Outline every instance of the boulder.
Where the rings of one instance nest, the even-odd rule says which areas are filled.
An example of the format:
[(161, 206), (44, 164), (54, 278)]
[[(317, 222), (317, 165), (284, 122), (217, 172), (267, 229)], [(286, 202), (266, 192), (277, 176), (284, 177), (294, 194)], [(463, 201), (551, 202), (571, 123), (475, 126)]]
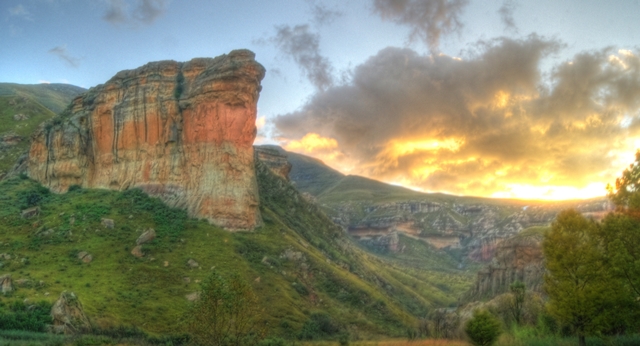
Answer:
[(21, 211), (21, 214), (22, 218), (27, 219), (29, 219), (38, 216), (40, 213), (40, 207), (35, 206), (37, 207), (32, 207)]
[(198, 262), (194, 261), (196, 260), (190, 259), (189, 259), (187, 263), (187, 265), (191, 268), (198, 268), (199, 266)]
[(77, 257), (85, 263), (90, 263), (92, 260), (93, 259), (91, 254), (90, 254), (85, 251), (82, 251), (78, 253)]
[(0, 291), (4, 294), (11, 293), (14, 289), (12, 281), (11, 276), (10, 274), (6, 274), (2, 276), (0, 276)]
[(13, 117), (14, 121), (22, 121), (30, 119), (28, 118), (30, 117), (24, 114), (14, 114)]
[(148, 229), (140, 235), (136, 241), (136, 245), (141, 245), (147, 243), (151, 241), (156, 238), (156, 233), (154, 229)]
[(112, 229), (115, 227), (115, 223), (114, 220), (105, 218), (103, 218), (101, 224), (102, 222), (103, 227), (107, 228), (108, 229)]
[(65, 334), (76, 334), (86, 332), (92, 330), (91, 325), (89, 320), (85, 314), (81, 303), (76, 295), (72, 292), (68, 292), (64, 291), (53, 305), (51, 309), (51, 315), (53, 322), (53, 330)]
[(140, 258), (144, 257), (144, 252), (143, 254), (141, 245), (138, 245), (134, 247), (131, 252), (132, 255), (138, 258)]

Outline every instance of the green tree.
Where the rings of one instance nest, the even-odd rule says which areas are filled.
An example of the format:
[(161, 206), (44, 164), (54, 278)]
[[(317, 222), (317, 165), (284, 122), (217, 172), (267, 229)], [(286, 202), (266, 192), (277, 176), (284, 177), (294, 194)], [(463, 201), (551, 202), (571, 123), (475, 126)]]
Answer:
[(524, 283), (518, 280), (510, 285), (510, 291), (512, 296), (510, 300), (509, 309), (517, 325), (521, 325), (521, 319), (525, 300), (526, 288)]
[(467, 323), (465, 327), (465, 332), (471, 340), (472, 344), (478, 346), (489, 346), (495, 343), (501, 333), (501, 325), (498, 319), (485, 310), (475, 310), (473, 316)]
[(188, 328), (196, 345), (214, 345), (218, 346), (231, 345), (235, 346), (256, 344), (262, 338), (262, 331), (259, 327), (259, 320), (262, 312), (258, 305), (258, 300), (250, 285), (236, 274), (227, 279), (215, 272), (203, 282), (199, 296), (190, 312), (188, 320)]
[(623, 171), (621, 177), (617, 178), (615, 184), (615, 188), (607, 184), (608, 196), (613, 203), (620, 209), (630, 211), (637, 215), (640, 210), (640, 149), (636, 153), (636, 159), (628, 168)]
[(605, 266), (605, 258), (602, 253), (598, 235), (598, 225), (594, 222), (585, 218), (575, 210), (565, 210), (559, 214), (550, 231), (546, 233), (542, 244), (544, 253), (547, 272), (544, 278), (544, 288), (549, 297), (548, 311), (563, 324), (573, 327), (579, 339), (579, 345), (585, 345), (585, 335), (593, 334), (606, 329), (617, 293), (615, 287), (611, 284), (613, 279)]

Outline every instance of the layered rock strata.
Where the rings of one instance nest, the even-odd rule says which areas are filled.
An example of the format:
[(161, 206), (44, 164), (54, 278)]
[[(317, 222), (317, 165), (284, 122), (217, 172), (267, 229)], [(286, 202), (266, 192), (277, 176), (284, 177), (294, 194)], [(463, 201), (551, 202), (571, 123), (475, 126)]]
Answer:
[(269, 169), (273, 173), (289, 181), (289, 174), (292, 168), (292, 164), (288, 160), (286, 155), (273, 148), (266, 146), (256, 146), (254, 147), (256, 158), (265, 164)]
[(71, 185), (119, 190), (140, 188), (151, 195), (159, 197), (171, 206), (186, 209), (191, 216), (205, 219), (230, 230), (252, 229), (261, 223), (258, 205), (257, 184), (254, 165), (253, 143), (256, 133), (255, 123), (258, 98), (265, 69), (254, 60), (254, 54), (246, 50), (238, 50), (215, 58), (199, 58), (183, 63), (172, 61), (151, 62), (135, 70), (121, 71), (105, 84), (92, 88), (85, 94), (76, 98), (66, 112), (33, 136), (28, 161), (29, 176), (47, 186), (54, 192), (66, 192)]
[(542, 287), (544, 272), (544, 260), (541, 243), (542, 239), (542, 235), (536, 234), (526, 236), (518, 235), (504, 241), (497, 246), (496, 252), (491, 264), (482, 269), (478, 272), (476, 281), (474, 285), (465, 295), (462, 301), (480, 300), (486, 298), (491, 298), (503, 293), (509, 292), (509, 285), (516, 281), (521, 281), (525, 284), (527, 291), (542, 292)]

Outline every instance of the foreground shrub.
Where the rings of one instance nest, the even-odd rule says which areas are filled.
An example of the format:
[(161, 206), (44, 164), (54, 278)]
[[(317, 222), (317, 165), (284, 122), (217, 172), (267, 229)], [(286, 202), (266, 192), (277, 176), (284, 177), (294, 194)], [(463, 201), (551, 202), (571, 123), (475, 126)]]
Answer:
[(495, 317), (488, 312), (483, 310), (476, 310), (474, 313), (472, 318), (466, 323), (465, 331), (473, 344), (479, 346), (489, 346), (495, 343), (501, 333), (501, 324)]

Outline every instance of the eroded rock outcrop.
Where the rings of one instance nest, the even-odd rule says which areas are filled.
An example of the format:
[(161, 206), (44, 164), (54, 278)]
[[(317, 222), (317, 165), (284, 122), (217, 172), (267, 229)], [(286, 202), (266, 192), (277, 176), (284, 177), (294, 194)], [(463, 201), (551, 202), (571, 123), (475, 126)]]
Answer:
[(28, 161), (29, 175), (56, 192), (66, 192), (71, 185), (119, 190), (140, 188), (151, 195), (159, 197), (171, 206), (186, 209), (192, 217), (207, 218), (211, 222), (231, 230), (250, 229), (262, 223), (258, 207), (257, 185), (254, 166), (253, 142), (256, 134), (255, 120), (261, 81), (266, 70), (254, 60), (254, 54), (246, 50), (238, 50), (216, 58), (199, 58), (183, 63), (172, 61), (151, 62), (135, 70), (121, 71), (105, 84), (92, 88), (85, 94), (75, 99), (67, 112), (34, 135)]
[(91, 325), (89, 320), (85, 314), (81, 303), (76, 295), (72, 292), (65, 292), (67, 291), (61, 293), (60, 297), (53, 305), (51, 309), (51, 315), (53, 323), (53, 331), (57, 333), (72, 334), (76, 334), (82, 332), (86, 332), (91, 330)]
[(286, 155), (273, 148), (266, 146), (256, 146), (254, 147), (256, 158), (267, 166), (271, 172), (289, 181), (289, 174), (292, 168), (292, 164), (288, 160)]
[(508, 292), (510, 284), (516, 281), (520, 281), (525, 283), (527, 291), (542, 292), (542, 287), (544, 272), (544, 259), (541, 244), (542, 238), (542, 234), (533, 234), (529, 235), (518, 235), (504, 241), (497, 246), (495, 256), (490, 264), (478, 272), (476, 281), (473, 287), (467, 292), (462, 300), (466, 301), (479, 300), (494, 297), (500, 294)]

